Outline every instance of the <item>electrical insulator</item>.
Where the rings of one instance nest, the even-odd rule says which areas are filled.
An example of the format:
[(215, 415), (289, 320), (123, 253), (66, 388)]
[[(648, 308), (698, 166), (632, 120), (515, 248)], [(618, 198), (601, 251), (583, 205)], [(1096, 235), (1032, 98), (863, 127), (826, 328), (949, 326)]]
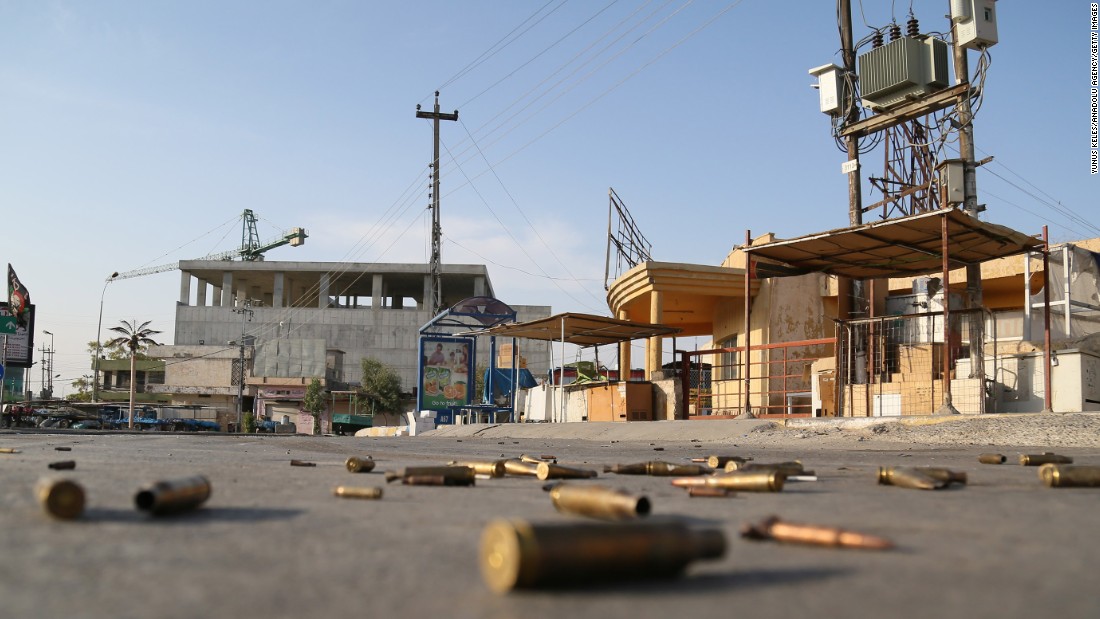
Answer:
[(894, 23), (890, 25), (889, 30), (890, 41), (892, 42), (898, 40), (901, 35), (901, 28), (898, 24)]
[(881, 30), (876, 30), (873, 36), (872, 40), (872, 44), (873, 48), (881, 47), (884, 43), (884, 36)]
[(906, 24), (906, 32), (907, 36), (912, 37), (916, 37), (920, 32), (919, 27), (919, 23), (916, 17), (911, 13), (909, 17)]

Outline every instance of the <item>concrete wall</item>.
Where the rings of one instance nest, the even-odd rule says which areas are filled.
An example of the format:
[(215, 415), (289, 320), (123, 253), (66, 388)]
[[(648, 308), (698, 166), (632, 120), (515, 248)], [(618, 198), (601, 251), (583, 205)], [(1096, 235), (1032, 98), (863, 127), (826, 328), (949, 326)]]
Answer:
[[(327, 348), (344, 350), (343, 376), (347, 382), (358, 383), (361, 376), (360, 362), (363, 357), (373, 357), (394, 367), (401, 377), (403, 389), (410, 390), (416, 385), (418, 329), (433, 317), (426, 312), (413, 309), (318, 309), (296, 308), (290, 313), (284, 308), (256, 307), (250, 322), (246, 322), (230, 308), (222, 307), (179, 305), (177, 309), (175, 333), (177, 345), (221, 345), (240, 338), (242, 331), (256, 338), (257, 342), (286, 335), (294, 338), (326, 340)], [(549, 350), (544, 343), (525, 342), (521, 348), (530, 370), (537, 375), (544, 375), (549, 367)], [(544, 306), (513, 306), (520, 321), (550, 316), (550, 308)], [(476, 352), (478, 365), (489, 365), (489, 338), (480, 338)]]

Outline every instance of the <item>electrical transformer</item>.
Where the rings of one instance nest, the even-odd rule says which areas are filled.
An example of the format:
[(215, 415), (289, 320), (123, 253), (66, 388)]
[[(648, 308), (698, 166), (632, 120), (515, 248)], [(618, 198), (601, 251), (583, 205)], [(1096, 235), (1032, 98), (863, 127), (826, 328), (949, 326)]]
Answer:
[(883, 110), (916, 99), (945, 88), (950, 85), (948, 54), (948, 45), (942, 40), (932, 37), (913, 37), (905, 36), (858, 56), (858, 70), (861, 95), (864, 105), (876, 110)]

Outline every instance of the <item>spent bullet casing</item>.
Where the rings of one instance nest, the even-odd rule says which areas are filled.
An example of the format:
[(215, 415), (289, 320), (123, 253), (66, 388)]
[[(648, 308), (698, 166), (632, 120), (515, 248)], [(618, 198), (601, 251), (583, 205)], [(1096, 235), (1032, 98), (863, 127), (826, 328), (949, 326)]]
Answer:
[(985, 454), (981, 454), (978, 459), (980, 463), (987, 464), (995, 464), (997, 465), (1006, 463), (1007, 458), (1002, 454), (989, 453)]
[(777, 492), (782, 490), (786, 477), (781, 471), (736, 471), (734, 472), (711, 476), (678, 478), (671, 480), (673, 485), (681, 487), (707, 487), (754, 492)]
[(713, 472), (709, 467), (697, 465), (679, 465), (672, 463), (660, 461), (649, 461), (649, 462), (630, 464), (620, 464), (605, 466), (604, 471), (618, 474), (631, 475), (670, 476), (685, 476), (709, 474)]
[(735, 462), (744, 463), (753, 459), (739, 456), (725, 456), (713, 455), (701, 460), (702, 462), (715, 469), (721, 469), (727, 466), (728, 462)]
[(1040, 478), (1047, 487), (1100, 487), (1100, 466), (1073, 466), (1048, 463), (1040, 466), (1038, 471)]
[(466, 466), (472, 468), (477, 475), (484, 475), (493, 478), (500, 478), (505, 476), (506, 473), (505, 460), (496, 460), (494, 461), (453, 461), (449, 463), (453, 466)]
[(0, 454), (13, 454), (20, 453), (18, 449), (14, 448), (0, 448)]
[(537, 464), (545, 462), (557, 461), (555, 460), (557, 459), (552, 457), (548, 459), (531, 456), (522, 453), (519, 457), (520, 461), (532, 464)]
[(36, 486), (36, 495), (41, 505), (46, 513), (56, 518), (68, 520), (79, 518), (83, 513), (85, 502), (85, 496), (83, 488), (76, 482), (65, 479), (42, 479)]
[(537, 465), (536, 475), (540, 480), (555, 479), (577, 479), (594, 478), (598, 476), (597, 472), (593, 470), (568, 467), (546, 462), (542, 462)]
[(919, 467), (911, 467), (934, 479), (948, 483), (956, 483), (964, 485), (967, 484), (967, 473), (953, 470), (941, 467), (930, 467), (923, 466)]
[(361, 458), (352, 456), (345, 461), (345, 465), (348, 471), (354, 473), (370, 472), (375, 468), (376, 464), (371, 458)]
[(1070, 457), (1047, 452), (1042, 454), (1023, 454), (1019, 456), (1019, 463), (1023, 466), (1039, 466), (1045, 464), (1072, 464), (1074, 460)]
[(505, 471), (507, 475), (520, 476), (537, 476), (537, 465), (516, 459), (509, 459), (504, 461)]
[(806, 473), (805, 469), (800, 461), (796, 461), (773, 463), (764, 463), (740, 462), (732, 460), (725, 465), (725, 472), (746, 471), (775, 471), (780, 472), (787, 476), (792, 475), (797, 475)]
[(385, 480), (389, 482), (410, 477), (417, 477), (440, 476), (452, 479), (465, 480), (473, 481), (476, 475), (475, 470), (467, 466), (423, 466), (421, 467), (408, 467), (400, 469), (396, 472), (390, 471), (385, 473)]
[(568, 513), (606, 520), (628, 520), (646, 516), (650, 513), (651, 506), (648, 498), (641, 495), (635, 495), (603, 486), (575, 485), (560, 483), (550, 489), (551, 502), (559, 512)]
[(290, 466), (303, 467), (315, 467), (317, 463), (295, 459), (290, 460)]
[(742, 527), (741, 532), (742, 538), (764, 540), (769, 539), (784, 542), (833, 547), (841, 547), (865, 549), (888, 549), (894, 546), (891, 540), (832, 527), (784, 522), (773, 516), (756, 525), (749, 524)]
[(453, 476), (439, 475), (409, 475), (402, 478), (402, 484), (406, 485), (425, 486), (471, 486), (475, 485), (475, 478), (471, 476), (469, 478)]
[(694, 498), (730, 498), (736, 496), (736, 493), (728, 489), (724, 488), (701, 486), (697, 486), (688, 488), (688, 496)]
[(333, 489), (334, 496), (345, 498), (368, 499), (381, 499), (383, 495), (383, 489), (378, 487), (364, 487), (342, 486), (338, 486)]
[(679, 521), (640, 521), (620, 523), (534, 524), (518, 520), (498, 520), (489, 523), (483, 531), (480, 546), (480, 563), (483, 577), (490, 590), (506, 594), (509, 590), (592, 585), (613, 581), (679, 577), (694, 560), (721, 558), (726, 550), (726, 539), (721, 530), (696, 530)]
[(54, 462), (48, 464), (48, 468), (56, 470), (71, 470), (76, 468), (76, 462), (71, 460), (66, 461), (62, 461)]
[(882, 485), (891, 485), (905, 488), (931, 490), (945, 488), (949, 482), (934, 477), (916, 468), (900, 467), (878, 467), (878, 483)]
[(211, 493), (211, 485), (208, 479), (203, 476), (193, 476), (180, 479), (156, 482), (147, 487), (140, 490), (135, 496), (135, 505), (139, 510), (146, 511), (154, 515), (164, 515), (193, 509), (202, 505), (209, 497)]

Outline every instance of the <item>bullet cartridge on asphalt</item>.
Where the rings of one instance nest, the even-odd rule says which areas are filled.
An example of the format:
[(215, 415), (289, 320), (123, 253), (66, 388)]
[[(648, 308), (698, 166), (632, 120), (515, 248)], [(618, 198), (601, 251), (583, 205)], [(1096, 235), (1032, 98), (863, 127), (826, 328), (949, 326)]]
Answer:
[(783, 542), (832, 547), (839, 547), (863, 549), (888, 549), (894, 546), (891, 541), (883, 538), (832, 527), (784, 522), (777, 517), (773, 516), (756, 525), (748, 524), (741, 528), (741, 536), (748, 539), (765, 540), (773, 540)]
[(362, 458), (353, 456), (348, 458), (345, 462), (345, 466), (349, 472), (356, 473), (370, 472), (375, 468), (376, 464), (371, 458)]
[(728, 489), (724, 488), (700, 486), (688, 487), (688, 496), (694, 498), (731, 498), (736, 496), (736, 493)]
[(918, 466), (920, 467), (910, 467), (934, 479), (945, 482), (949, 484), (956, 483), (963, 485), (967, 484), (967, 473), (940, 467)]
[(714, 529), (694, 529), (679, 521), (641, 521), (614, 523), (536, 524), (520, 520), (497, 520), (488, 524), (483, 531), (480, 544), (480, 566), (486, 585), (496, 593), (505, 593), (514, 589), (530, 589), (592, 585), (598, 586), (603, 583), (680, 577), (692, 561), (721, 558), (726, 552), (726, 540), (722, 531)]
[(787, 476), (793, 475), (812, 474), (812, 472), (806, 471), (800, 461), (796, 461), (772, 463), (739, 462), (736, 460), (731, 460), (725, 466), (725, 472), (746, 471), (775, 471), (780, 472)]
[(646, 516), (650, 513), (651, 505), (647, 497), (613, 489), (605, 486), (601, 486), (559, 483), (549, 490), (551, 502), (559, 512), (580, 515), (605, 520), (630, 520)]
[(660, 461), (651, 461), (642, 463), (609, 465), (604, 467), (604, 473), (614, 473), (622, 475), (676, 476), (706, 475), (714, 472), (710, 467), (697, 465), (679, 465), (672, 463)]
[(712, 476), (688, 477), (673, 479), (671, 483), (676, 486), (688, 488), (695, 487), (702, 487), (723, 488), (728, 490), (754, 492), (777, 492), (782, 490), (786, 477), (783, 473), (776, 471), (753, 471), (745, 472), (738, 471)]
[(466, 466), (474, 469), (475, 474), (496, 478), (504, 477), (506, 473), (505, 460), (496, 460), (494, 461), (453, 461), (449, 463), (452, 466)]
[(1019, 456), (1019, 463), (1023, 466), (1039, 466), (1045, 464), (1072, 464), (1074, 460), (1070, 457), (1056, 454), (1050, 452), (1046, 452), (1042, 454), (1023, 454)]
[(1040, 466), (1038, 472), (1040, 478), (1047, 487), (1100, 487), (1100, 466), (1076, 466), (1048, 463)]
[(536, 474), (539, 480), (556, 479), (579, 479), (594, 478), (599, 475), (595, 470), (568, 467), (546, 462), (542, 462), (537, 465)]
[(71, 470), (76, 468), (76, 462), (71, 460), (66, 461), (62, 461), (54, 462), (48, 464), (48, 468), (55, 470)]
[(37, 499), (46, 513), (58, 519), (70, 520), (79, 518), (83, 512), (85, 504), (85, 494), (81, 485), (74, 481), (66, 479), (53, 479), (47, 478), (39, 481), (36, 486), (35, 491)]
[(439, 476), (451, 479), (474, 481), (476, 473), (473, 468), (466, 466), (420, 466), (402, 468), (395, 471), (386, 471), (385, 476), (386, 481), (390, 482), (410, 477), (432, 477)]
[(744, 463), (753, 459), (754, 458), (731, 455), (719, 456), (721, 455), (712, 455), (708, 457), (700, 459), (699, 460), (714, 469), (721, 469), (726, 467), (728, 463), (735, 462)]
[(166, 515), (191, 510), (201, 506), (209, 497), (211, 493), (211, 485), (208, 479), (202, 476), (193, 476), (174, 480), (160, 481), (156, 482), (138, 491), (134, 498), (137, 509), (148, 512), (154, 515)]
[(997, 465), (1006, 463), (1007, 458), (1003, 454), (989, 453), (981, 454), (978, 459), (980, 463), (987, 464), (995, 464)]
[(343, 486), (336, 486), (333, 491), (335, 496), (344, 498), (367, 499), (381, 499), (383, 495), (383, 489), (379, 487), (365, 487)]
[(401, 478), (402, 485), (423, 486), (474, 486), (476, 483), (475, 476), (464, 477), (440, 475), (409, 475)]
[(914, 489), (930, 490), (941, 489), (947, 486), (949, 482), (934, 477), (914, 467), (878, 467), (878, 484)]
[(537, 465), (522, 461), (518, 459), (509, 459), (504, 461), (505, 471), (506, 475), (521, 476), (528, 476), (537, 477)]

